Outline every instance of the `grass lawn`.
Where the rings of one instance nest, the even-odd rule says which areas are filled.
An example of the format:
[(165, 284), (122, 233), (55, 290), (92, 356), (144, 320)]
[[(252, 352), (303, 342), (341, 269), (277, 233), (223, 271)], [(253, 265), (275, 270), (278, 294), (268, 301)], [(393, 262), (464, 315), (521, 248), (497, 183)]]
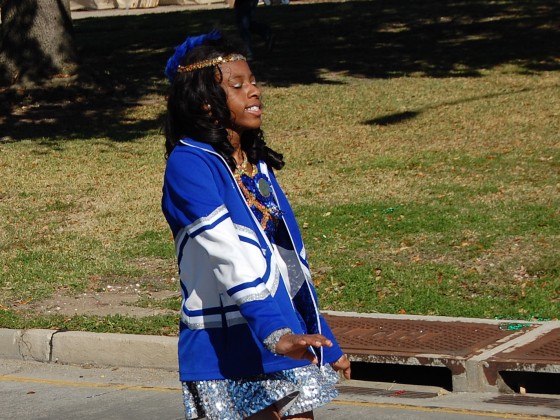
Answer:
[[(557, 319), (560, 315), (560, 82), (560, 6), (556, 0), (461, 1), (451, 0), (373, 0), (329, 3), (299, 3), (258, 9), (258, 18), (269, 23), (278, 35), (275, 51), (267, 53), (257, 37), (253, 68), (263, 86), (265, 109), (264, 127), (269, 145), (285, 154), (287, 166), (277, 174), (295, 209), (304, 236), (323, 309), (347, 311), (524, 319)], [(164, 157), (161, 123), (165, 110), (166, 82), (162, 74), (166, 59), (187, 34), (197, 34), (218, 26), (228, 34), (237, 34), (231, 9), (75, 20), (76, 37), (84, 64), (112, 89), (110, 97), (94, 89), (73, 92), (71, 101), (64, 92), (11, 92), (0, 125), (0, 327), (19, 328), (33, 327), (154, 334), (177, 334), (176, 314), (135, 318), (125, 314), (97, 316), (37, 313), (28, 306), (57, 294), (75, 295), (135, 284), (143, 291), (178, 290), (172, 239), (159, 208)], [(177, 309), (178, 300), (144, 300), (138, 303)]]

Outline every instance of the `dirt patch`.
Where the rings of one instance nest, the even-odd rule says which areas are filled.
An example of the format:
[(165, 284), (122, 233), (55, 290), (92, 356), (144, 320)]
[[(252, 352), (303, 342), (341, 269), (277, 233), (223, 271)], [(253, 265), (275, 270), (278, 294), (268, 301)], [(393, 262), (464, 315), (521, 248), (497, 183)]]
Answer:
[[(177, 313), (176, 310), (157, 307), (157, 301), (173, 298), (179, 299), (180, 293), (175, 291), (166, 290), (154, 291), (148, 291), (137, 289), (134, 284), (129, 286), (110, 286), (104, 291), (91, 291), (73, 295), (69, 295), (63, 291), (56, 293), (48, 299), (18, 306), (18, 309), (27, 310), (42, 314), (83, 315), (105, 316), (118, 314), (139, 317), (173, 314)], [(147, 302), (155, 302), (152, 306)]]
[(181, 293), (175, 263), (164, 259), (145, 257), (131, 260), (130, 264), (139, 268), (143, 271), (143, 275), (134, 279), (126, 278), (101, 276), (90, 276), (87, 280), (87, 287), (79, 292), (69, 286), (61, 286), (48, 297), (40, 300), (18, 301), (11, 306), (14, 310), (42, 315), (49, 315), (58, 314), (66, 316), (83, 315), (103, 317), (113, 315), (144, 317), (160, 315), (175, 315), (179, 313), (181, 300)]

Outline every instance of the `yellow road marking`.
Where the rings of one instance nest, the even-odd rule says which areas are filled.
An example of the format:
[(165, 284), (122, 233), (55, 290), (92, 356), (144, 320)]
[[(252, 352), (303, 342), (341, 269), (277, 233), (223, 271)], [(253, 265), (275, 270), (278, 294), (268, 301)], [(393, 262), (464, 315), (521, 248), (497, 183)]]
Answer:
[(144, 391), (161, 392), (181, 392), (181, 388), (165, 387), (154, 387), (133, 385), (129, 385), (113, 383), (78, 382), (72, 381), (58, 380), (38, 378), (21, 377), (11, 376), (0, 376), (0, 381), (8, 381), (26, 383), (31, 383), (49, 385), (74, 387), (83, 388), (109, 388), (119, 390)]
[(474, 410), (457, 408), (443, 407), (436, 407), (432, 406), (428, 407), (424, 407), (404, 404), (400, 403), (384, 403), (370, 402), (346, 401), (335, 399), (331, 403), (336, 405), (359, 406), (363, 407), (388, 408), (416, 411), (429, 412), (437, 412), (453, 414), (459, 414), (492, 417), (506, 419), (529, 420), (549, 420), (553, 417), (547, 416), (534, 415), (526, 414), (504, 413), (499, 413), (480, 410)]

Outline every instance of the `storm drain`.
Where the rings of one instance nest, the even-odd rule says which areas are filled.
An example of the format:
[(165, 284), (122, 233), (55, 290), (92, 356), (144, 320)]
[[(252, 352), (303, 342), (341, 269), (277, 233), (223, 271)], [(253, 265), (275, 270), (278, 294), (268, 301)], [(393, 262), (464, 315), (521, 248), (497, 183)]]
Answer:
[(513, 394), (514, 395), (501, 395), (485, 401), (486, 403), (490, 403), (512, 405), (525, 406), (540, 407), (544, 407), (556, 409), (560, 409), (560, 399), (541, 397), (530, 396)]
[(338, 342), (348, 353), (373, 354), (383, 352), (390, 354), (442, 354), (464, 358), (477, 353), (482, 349), (487, 349), (496, 343), (510, 336), (522, 334), (533, 327), (529, 327), (522, 330), (514, 330), (500, 329), (498, 325), (486, 323), (468, 322), (448, 322), (402, 319), (404, 320), (357, 317), (344, 317), (329, 315), (325, 315)]
[(515, 392), (533, 394), (549, 394), (560, 395), (560, 373), (537, 372), (523, 371), (500, 371), (499, 374), (502, 380), (507, 387)]
[(452, 380), (452, 374), (450, 369), (443, 367), (400, 364), (363, 362), (355, 361), (352, 364), (352, 378), (356, 380), (413, 385), (432, 386), (443, 388), (449, 391), (453, 391)]
[(483, 322), (450, 322), (437, 320), (378, 318), (324, 314), (342, 349), (347, 353), (353, 364), (353, 372), (360, 376), (360, 380), (439, 386), (450, 391), (467, 391), (468, 384), (466, 380), (466, 363), (470, 358), (489, 350), (508, 340), (522, 335), (538, 326), (531, 324), (518, 329), (501, 328), (499, 324)]
[(405, 398), (416, 399), (414, 398), (423, 399), (438, 397), (438, 394), (434, 392), (426, 392), (406, 390), (389, 390), (374, 388), (360, 387), (340, 385), (336, 387), (340, 394), (350, 394), (364, 396), (377, 396), (386, 397)]
[(485, 376), (490, 384), (498, 383), (498, 378), (502, 379), (503, 383), (516, 392), (521, 392), (521, 388), (529, 394), (560, 394), (560, 328), (555, 328), (550, 331), (527, 343), (506, 349), (494, 355), (486, 360), (483, 368)]

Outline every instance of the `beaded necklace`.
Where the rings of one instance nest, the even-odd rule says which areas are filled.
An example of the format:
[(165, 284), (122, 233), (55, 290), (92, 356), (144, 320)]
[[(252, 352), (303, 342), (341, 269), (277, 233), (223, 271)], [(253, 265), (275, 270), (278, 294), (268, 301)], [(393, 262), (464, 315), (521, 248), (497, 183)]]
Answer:
[(259, 172), (257, 166), (248, 162), (246, 154), (242, 152), (243, 158), (243, 162), (236, 166), (236, 170), (234, 174), (238, 184), (243, 193), (247, 203), (250, 208), (262, 227), (271, 239), (274, 235), (278, 221), (282, 214), (282, 212), (274, 201), (270, 182), (263, 174)]

